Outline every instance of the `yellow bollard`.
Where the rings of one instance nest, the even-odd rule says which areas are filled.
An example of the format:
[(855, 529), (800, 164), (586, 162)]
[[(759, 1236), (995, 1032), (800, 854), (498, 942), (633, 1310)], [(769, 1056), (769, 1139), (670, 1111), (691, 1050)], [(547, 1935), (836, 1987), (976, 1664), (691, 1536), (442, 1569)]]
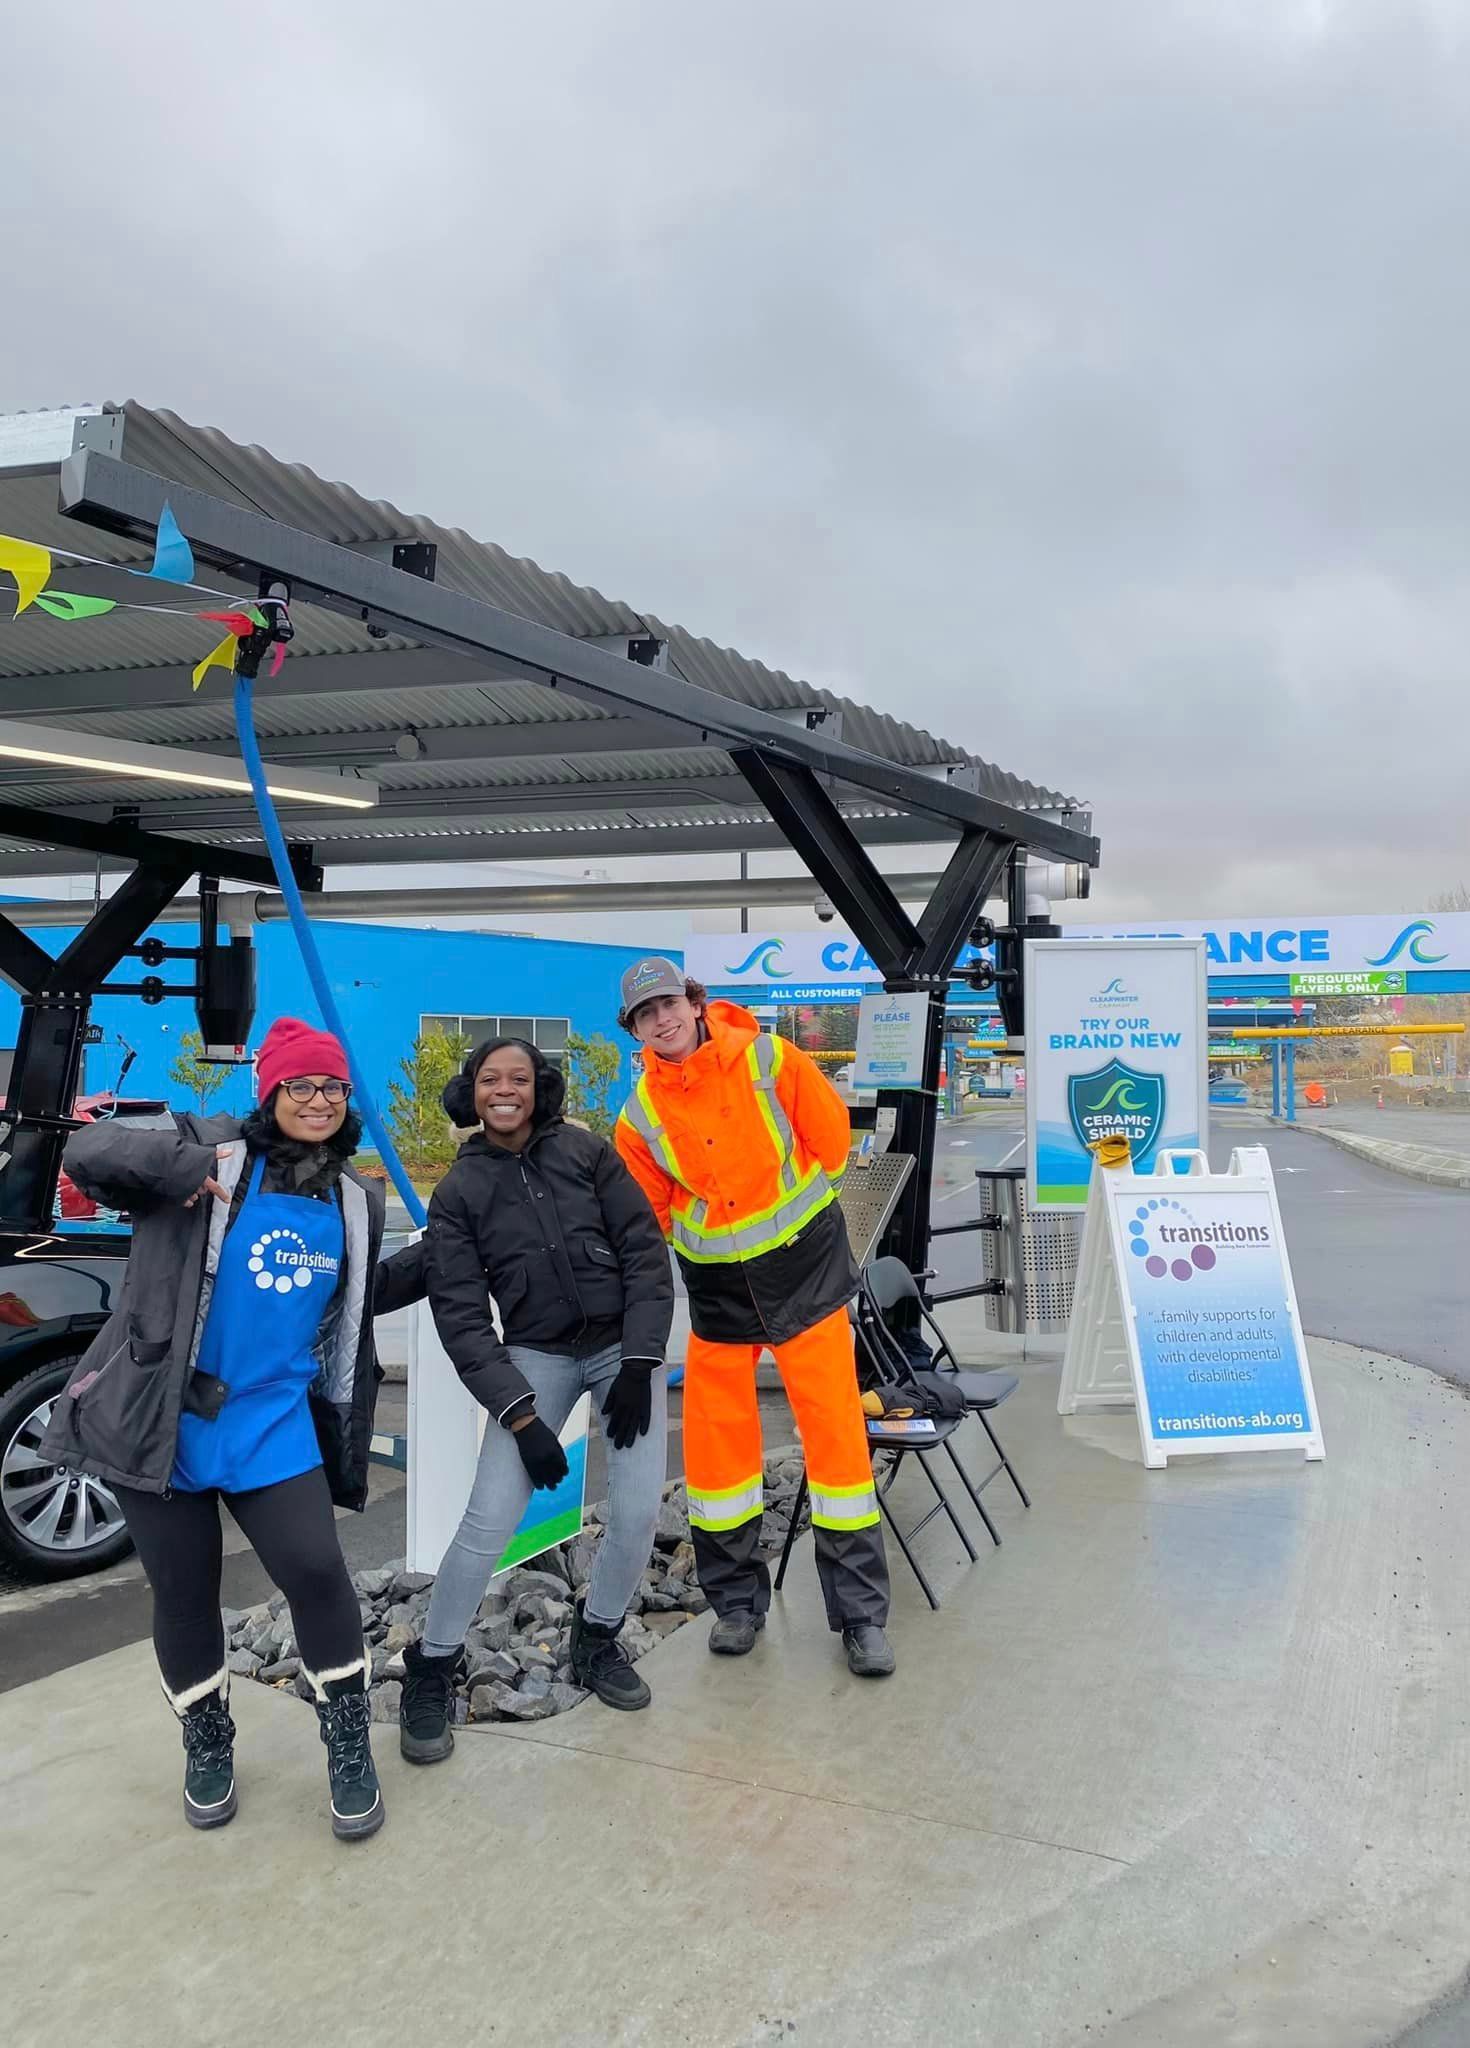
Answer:
[(1119, 1132), (1091, 1142), (1089, 1148), (1103, 1169), (1116, 1169), (1128, 1167), (1131, 1163), (1131, 1150), (1128, 1138)]

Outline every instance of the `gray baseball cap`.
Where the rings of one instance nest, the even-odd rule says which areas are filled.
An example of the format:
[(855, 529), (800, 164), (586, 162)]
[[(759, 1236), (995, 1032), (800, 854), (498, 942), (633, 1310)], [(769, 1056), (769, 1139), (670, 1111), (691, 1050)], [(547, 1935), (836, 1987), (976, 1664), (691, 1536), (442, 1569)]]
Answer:
[(649, 956), (635, 962), (624, 971), (621, 980), (621, 1003), (623, 1015), (628, 1018), (644, 1002), (666, 995), (679, 996), (685, 994), (685, 977), (682, 969), (664, 956)]

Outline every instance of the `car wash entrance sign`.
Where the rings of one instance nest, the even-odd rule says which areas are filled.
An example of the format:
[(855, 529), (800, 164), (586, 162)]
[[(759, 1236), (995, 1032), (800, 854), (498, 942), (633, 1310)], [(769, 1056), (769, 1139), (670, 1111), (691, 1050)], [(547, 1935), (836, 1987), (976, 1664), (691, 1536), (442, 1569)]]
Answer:
[(1160, 1468), (1171, 1457), (1221, 1451), (1293, 1449), (1316, 1461), (1325, 1454), (1269, 1157), (1261, 1147), (1236, 1150), (1226, 1175), (1210, 1175), (1204, 1154), (1162, 1155), (1153, 1175), (1097, 1166), (1092, 1183), (1058, 1405), (1062, 1415), (1130, 1403), (1136, 1407), (1144, 1464)]
[(1027, 1127), (1028, 1189), (1035, 1206), (1082, 1209), (1087, 1203), (1094, 1142), (1109, 1135), (1127, 1136), (1134, 1170), (1148, 1169), (1163, 1150), (1203, 1148), (1207, 1141), (1207, 1026), (1204, 942), (1198, 939), (1125, 942), (1062, 939), (1030, 942), (1026, 947)]

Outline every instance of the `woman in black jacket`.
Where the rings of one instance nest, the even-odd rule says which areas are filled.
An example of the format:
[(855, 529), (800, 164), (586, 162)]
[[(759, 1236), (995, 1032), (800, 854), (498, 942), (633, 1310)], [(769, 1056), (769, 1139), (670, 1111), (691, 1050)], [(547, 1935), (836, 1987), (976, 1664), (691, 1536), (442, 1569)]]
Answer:
[[(577, 1681), (621, 1709), (647, 1706), (651, 1695), (617, 1640), (628, 1605), (647, 1567), (665, 1476), (666, 1397), (663, 1364), (674, 1293), (667, 1249), (648, 1202), (609, 1143), (562, 1118), (563, 1077), (538, 1049), (519, 1039), (503, 1038), (480, 1045), (445, 1092), (444, 1109), (459, 1127), (480, 1123), (431, 1199), (429, 1220), (430, 1298), (439, 1335), (460, 1376), (490, 1416), (466, 1513), (438, 1573), (421, 1644), (408, 1648), (400, 1717), (402, 1754), (413, 1763), (438, 1762), (454, 1747), (448, 1716), (465, 1631), (535, 1488), (554, 1488), (569, 1471), (557, 1434), (582, 1391), (591, 1391), (608, 1446), (608, 1520), (587, 1591), (572, 1623), (571, 1660)], [(492, 1322), (490, 1294), (499, 1308), (503, 1339)]]
[(177, 1117), (166, 1131), (103, 1121), (75, 1131), (66, 1148), (65, 1168), (82, 1191), (131, 1216), (133, 1243), (120, 1303), (54, 1409), (43, 1450), (59, 1464), (94, 1472), (114, 1487), (154, 1594), (154, 1638), (165, 1695), (184, 1727), (186, 1819), (196, 1828), (220, 1827), (237, 1811), (221, 1606), (221, 1499), (287, 1597), (304, 1671), (313, 1685), (327, 1755), (334, 1833), (345, 1839), (375, 1833), (385, 1813), (369, 1745), (368, 1667), (356, 1594), (337, 1539), (332, 1502), (362, 1508), (377, 1378), (372, 1317), (424, 1296), (424, 1251), (418, 1245), (380, 1265), (385, 1195), (348, 1165), (362, 1129), (349, 1107), (348, 1063), (336, 1039), (290, 1018), (269, 1030), (258, 1055), (259, 1106), (246, 1119)]

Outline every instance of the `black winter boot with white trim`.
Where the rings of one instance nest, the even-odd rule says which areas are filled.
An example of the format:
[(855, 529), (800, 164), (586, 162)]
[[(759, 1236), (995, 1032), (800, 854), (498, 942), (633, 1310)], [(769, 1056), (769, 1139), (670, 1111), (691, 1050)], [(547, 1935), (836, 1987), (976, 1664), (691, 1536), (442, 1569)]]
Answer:
[(649, 1706), (652, 1692), (633, 1667), (628, 1653), (619, 1640), (621, 1624), (605, 1624), (588, 1619), (580, 1603), (575, 1609), (570, 1642), (570, 1659), (575, 1683), (594, 1692), (606, 1705), (623, 1710), (636, 1710)]
[(223, 1691), (217, 1690), (190, 1704), (179, 1717), (186, 1759), (183, 1799), (185, 1818), (194, 1829), (208, 1830), (226, 1825), (236, 1814), (238, 1803), (234, 1774), (233, 1747), (236, 1730)]
[(360, 1839), (377, 1832), (387, 1817), (370, 1744), (371, 1705), (364, 1676), (360, 1674), (325, 1684), (327, 1698), (317, 1702), (321, 1738), (327, 1749), (333, 1832), (339, 1839)]

